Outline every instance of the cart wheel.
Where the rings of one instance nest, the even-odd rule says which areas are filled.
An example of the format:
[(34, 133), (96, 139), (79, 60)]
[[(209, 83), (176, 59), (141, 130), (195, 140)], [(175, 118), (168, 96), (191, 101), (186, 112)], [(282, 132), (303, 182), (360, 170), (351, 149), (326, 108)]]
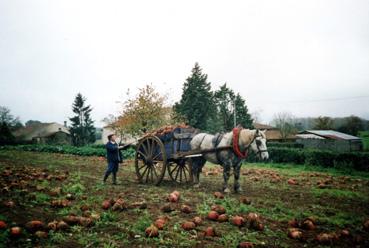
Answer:
[(142, 139), (139, 143), (136, 150), (135, 162), (135, 166), (136, 174), (138, 178), (139, 182), (144, 183), (159, 185), (163, 178), (165, 174), (167, 160), (164, 146), (161, 140), (155, 136), (149, 136)]
[(192, 168), (192, 163), (191, 159), (182, 159), (172, 163), (168, 164), (168, 171), (170, 176), (172, 180), (178, 183), (192, 183), (193, 179)]

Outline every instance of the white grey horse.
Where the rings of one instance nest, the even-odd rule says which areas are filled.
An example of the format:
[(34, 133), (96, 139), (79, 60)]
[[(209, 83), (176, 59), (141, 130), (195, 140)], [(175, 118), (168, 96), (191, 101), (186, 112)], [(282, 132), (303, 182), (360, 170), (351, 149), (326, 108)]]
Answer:
[[(191, 150), (204, 150), (230, 146), (233, 148), (221, 150), (217, 152), (204, 153), (202, 157), (192, 158), (192, 170), (194, 178), (195, 187), (200, 185), (199, 176), (203, 166), (208, 161), (214, 164), (220, 164), (223, 168), (223, 176), (224, 178), (223, 191), (229, 194), (228, 179), (229, 181), (231, 167), (233, 167), (234, 173), (234, 188), (235, 192), (240, 192), (241, 190), (239, 182), (241, 162), (243, 158), (239, 152), (248, 154), (246, 153), (251, 149), (260, 159), (264, 160), (269, 158), (266, 143), (266, 138), (265, 131), (244, 129), (239, 129), (238, 141), (233, 142), (234, 135), (233, 131), (226, 133), (223, 135), (213, 135), (204, 133), (200, 133), (194, 136), (191, 142)], [(240, 152), (235, 151), (235, 144), (238, 144), (238, 148), (236, 147)]]

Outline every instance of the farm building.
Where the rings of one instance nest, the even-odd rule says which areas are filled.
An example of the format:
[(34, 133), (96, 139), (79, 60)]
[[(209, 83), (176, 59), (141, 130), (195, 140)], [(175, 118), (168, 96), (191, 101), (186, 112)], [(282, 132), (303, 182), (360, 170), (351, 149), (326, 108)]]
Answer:
[(122, 142), (124, 144), (132, 143), (136, 141), (137, 141), (137, 139), (128, 134), (125, 134), (121, 135), (109, 125), (102, 128), (102, 135), (101, 139), (103, 144), (105, 144), (109, 141), (108, 140), (107, 136), (111, 134), (116, 134), (117, 138), (117, 142), (120, 143)]
[(289, 141), (294, 141), (296, 140), (296, 136), (293, 134), (287, 135), (289, 136), (285, 139), (282, 139), (282, 136), (280, 130), (277, 128), (269, 125), (258, 123), (253, 123), (254, 128), (261, 130), (266, 130), (266, 135), (268, 142), (272, 142)]
[(359, 151), (363, 150), (363, 146), (361, 138), (347, 134), (331, 130), (306, 130), (296, 135), (297, 139), (296, 142), (302, 144), (306, 148), (322, 149), (342, 152)]
[(71, 144), (71, 136), (68, 128), (64, 125), (59, 124), (54, 122), (55, 123), (38, 123), (27, 126), (21, 128), (12, 133), (15, 137), (17, 142), (24, 143), (48, 144)]

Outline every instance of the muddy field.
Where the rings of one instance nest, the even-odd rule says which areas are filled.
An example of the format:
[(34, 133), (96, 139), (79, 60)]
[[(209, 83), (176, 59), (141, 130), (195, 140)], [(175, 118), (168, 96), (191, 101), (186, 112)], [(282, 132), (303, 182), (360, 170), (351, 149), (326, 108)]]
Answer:
[(223, 195), (214, 192), (220, 191), (222, 182), (222, 172), (219, 166), (208, 165), (203, 171), (201, 188), (196, 188), (186, 185), (176, 185), (167, 179), (159, 187), (137, 184), (133, 163), (127, 160), (118, 173), (119, 184), (115, 186), (110, 183), (102, 185), (102, 178), (106, 165), (105, 159), (96, 157), (84, 157), (56, 154), (9, 151), (0, 151), (0, 188), (1, 192), (0, 211), (0, 239), (0, 246), (7, 247), (199, 247), (271, 247), (369, 247), (369, 177), (367, 173), (354, 172), (350, 175), (346, 172), (298, 166), (251, 164), (243, 166), (241, 183), (243, 190), (242, 194), (233, 194)]

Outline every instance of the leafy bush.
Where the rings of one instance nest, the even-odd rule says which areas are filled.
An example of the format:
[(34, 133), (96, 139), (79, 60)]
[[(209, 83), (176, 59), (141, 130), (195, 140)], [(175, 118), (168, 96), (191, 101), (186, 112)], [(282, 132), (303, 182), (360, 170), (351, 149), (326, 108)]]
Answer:
[[(334, 167), (342, 165), (351, 166), (353, 169), (369, 171), (369, 152), (348, 152), (342, 153), (324, 150), (299, 149), (297, 148), (275, 147), (269, 147), (268, 149), (271, 162), (278, 163), (290, 163), (299, 164), (314, 165), (326, 167)], [(246, 161), (253, 162), (258, 162), (258, 160), (255, 155), (256, 154), (251, 153)]]
[(301, 144), (294, 142), (268, 142), (267, 145), (269, 147), (276, 147), (293, 148), (303, 148), (303, 144)]
[[(106, 157), (106, 150), (104, 146), (100, 146), (100, 148), (95, 147), (91, 146), (78, 147), (70, 146), (62, 145), (64, 146), (46, 145), (38, 145), (34, 144), (32, 145), (28, 145), (6, 146), (0, 146), (0, 150), (17, 150), (28, 151), (43, 152), (56, 153), (69, 154), (83, 156), (99, 156)], [(132, 147), (122, 151), (124, 159), (133, 158), (135, 154), (135, 151)]]

